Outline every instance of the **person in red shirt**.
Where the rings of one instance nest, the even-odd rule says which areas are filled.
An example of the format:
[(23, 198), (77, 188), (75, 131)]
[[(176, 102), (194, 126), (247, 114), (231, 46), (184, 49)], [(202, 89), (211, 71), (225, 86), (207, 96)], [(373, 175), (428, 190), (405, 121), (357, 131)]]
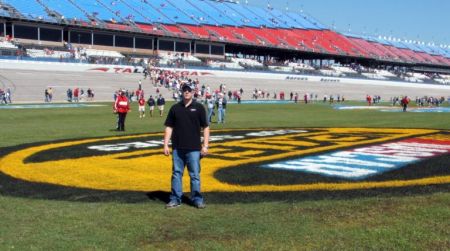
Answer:
[(145, 106), (146, 102), (143, 95), (141, 95), (138, 101), (139, 116), (140, 118), (144, 118), (145, 116)]
[(75, 88), (73, 91), (73, 98), (74, 102), (79, 102), (79, 88)]
[(407, 111), (407, 107), (410, 101), (408, 97), (406, 95), (401, 101), (401, 103), (403, 107), (403, 112), (406, 112)]
[(117, 131), (125, 131), (125, 121), (127, 113), (130, 111), (130, 107), (128, 99), (125, 94), (125, 90), (120, 90), (116, 100), (114, 104), (114, 112), (118, 114)]
[(372, 104), (372, 97), (370, 95), (366, 95), (366, 100), (369, 106), (373, 105)]

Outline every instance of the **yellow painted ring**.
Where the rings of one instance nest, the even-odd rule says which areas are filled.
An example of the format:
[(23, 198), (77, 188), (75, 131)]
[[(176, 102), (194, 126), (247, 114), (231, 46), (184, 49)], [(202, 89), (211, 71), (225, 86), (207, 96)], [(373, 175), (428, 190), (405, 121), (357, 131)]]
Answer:
[[(234, 140), (211, 144), (211, 153), (218, 155), (222, 153), (227, 155), (228, 159), (206, 158), (202, 160), (202, 171), (201, 175), (203, 192), (276, 192), (299, 191), (328, 190), (348, 190), (432, 185), (450, 183), (450, 175), (404, 180), (394, 180), (371, 182), (366, 181), (342, 183), (324, 183), (285, 185), (245, 185), (227, 184), (215, 178), (214, 174), (219, 170), (239, 165), (254, 164), (259, 162), (275, 160), (349, 147), (369, 144), (380, 143), (393, 140), (439, 133), (439, 130), (416, 129), (378, 129), (356, 128), (319, 128), (327, 133), (303, 133), (302, 136), (312, 138), (319, 141), (334, 142), (330, 146), (310, 146), (303, 150), (293, 150), (295, 146), (303, 145), (307, 146), (312, 142), (293, 140), (292, 135), (282, 135), (248, 139)], [(171, 163), (171, 158), (163, 155), (161, 149), (149, 149), (123, 153), (113, 153), (108, 155), (84, 157), (74, 159), (54, 160), (37, 163), (26, 163), (24, 160), (33, 155), (54, 149), (91, 143), (134, 139), (145, 137), (162, 137), (161, 133), (140, 135), (79, 140), (57, 143), (53, 143), (30, 147), (7, 154), (0, 159), (0, 171), (15, 178), (31, 182), (45, 183), (63, 186), (101, 190), (138, 191), (170, 191)], [(265, 156), (257, 158), (252, 157), (275, 147), (284, 152), (271, 156)], [(361, 135), (337, 140), (331, 137), (335, 134), (351, 132)], [(238, 146), (245, 150), (240, 152), (224, 153), (223, 148)], [(186, 174), (183, 181), (185, 191), (189, 190), (189, 179)], [(375, 133), (383, 134), (385, 136), (371, 139), (363, 135), (370, 135)], [(233, 132), (233, 130), (224, 130), (219, 133)], [(125, 159), (131, 156), (145, 156)]]

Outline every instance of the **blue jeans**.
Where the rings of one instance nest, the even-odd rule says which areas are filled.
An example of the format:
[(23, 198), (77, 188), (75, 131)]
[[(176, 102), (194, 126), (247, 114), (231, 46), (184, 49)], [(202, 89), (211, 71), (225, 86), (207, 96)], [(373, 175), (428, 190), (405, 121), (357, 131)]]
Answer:
[(218, 111), (218, 123), (224, 123), (225, 121), (225, 112), (226, 110), (222, 108), (219, 108)]
[(208, 108), (208, 116), (207, 114), (208, 118), (207, 116), (208, 122), (209, 125), (212, 121), (212, 118), (214, 110), (214, 108)]
[(183, 194), (182, 187), (182, 179), (184, 171), (184, 167), (187, 166), (190, 178), (191, 200), (194, 204), (199, 204), (203, 203), (203, 198), (200, 191), (200, 151), (185, 150), (179, 149), (174, 149), (172, 156), (173, 164), (171, 184), (171, 190), (170, 201), (175, 202), (181, 203), (181, 199)]

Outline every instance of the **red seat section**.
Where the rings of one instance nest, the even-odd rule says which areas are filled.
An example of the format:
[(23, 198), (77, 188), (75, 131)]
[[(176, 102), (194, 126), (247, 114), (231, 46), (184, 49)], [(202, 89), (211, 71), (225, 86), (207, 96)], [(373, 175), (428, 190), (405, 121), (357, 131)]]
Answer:
[(343, 54), (336, 46), (327, 39), (325, 38), (323, 33), (321, 32), (323, 31), (315, 30), (307, 30), (306, 32), (310, 38), (316, 45), (317, 46), (322, 49), (322, 52), (332, 54), (339, 54), (337, 55)]
[(417, 54), (423, 58), (428, 62), (432, 64), (440, 64), (440, 61), (429, 54), (428, 54), (424, 52), (416, 52), (416, 54)]
[(314, 52), (328, 53), (328, 51), (324, 48), (317, 42), (318, 38), (308, 30), (300, 29), (294, 29), (293, 32), (298, 35), (302, 39), (300, 43), (309, 48)]
[(208, 30), (203, 27), (199, 26), (189, 25), (179, 24), (178, 26), (183, 29), (187, 30), (196, 36), (200, 38), (202, 38), (206, 39), (211, 37), (211, 35), (208, 31)]
[(173, 25), (161, 24), (161, 27), (166, 30), (166, 31), (172, 35), (179, 37), (186, 38), (192, 38), (191, 36), (187, 34), (180, 28), (176, 25)]
[(226, 41), (234, 43), (242, 43), (243, 41), (244, 40), (237, 38), (237, 37), (241, 36), (235, 33), (234, 33), (231, 27), (216, 26), (212, 26), (208, 25), (203, 27), (206, 27), (204, 28), (210, 31), (210, 33), (215, 34), (217, 38), (221, 41)]
[(279, 29), (277, 33), (278, 38), (283, 41), (284, 41), (290, 46), (300, 50), (307, 51), (312, 51), (313, 49), (312, 45), (305, 43), (305, 38), (300, 35), (293, 30), (289, 29)]
[(242, 27), (230, 27), (230, 30), (236, 34), (241, 37), (242, 40), (259, 45), (264, 45), (265, 43), (265, 42), (252, 32)]
[(408, 62), (414, 62), (415, 60), (408, 55), (404, 53), (404, 52), (399, 49), (395, 47), (390, 45), (380, 44), (382, 46), (392, 53), (394, 54), (402, 60)]
[(335, 45), (337, 49), (346, 54), (352, 56), (368, 56), (367, 52), (362, 51), (357, 48), (344, 36), (330, 30), (323, 30), (322, 32), (324, 39), (326, 39), (331, 43)]
[(449, 65), (450, 67), (450, 59), (444, 57), (440, 55), (434, 55), (432, 56), (441, 62), (441, 63), (445, 65)]
[(152, 34), (156, 34), (161, 35), (163, 34), (163, 31), (162, 31), (155, 26), (153, 25), (145, 24), (141, 24), (137, 23), (136, 25), (144, 32)]
[(121, 24), (111, 23), (105, 23), (107, 29), (118, 30), (125, 31), (129, 31), (133, 29), (130, 26)]
[(382, 44), (377, 42), (368, 42), (372, 44), (381, 51), (384, 55), (386, 59), (391, 60), (402, 60), (402, 57), (398, 54), (392, 51), (388, 48)]
[(258, 38), (264, 42), (263, 44), (274, 46), (278, 46), (280, 45), (280, 41), (274, 36), (271, 34), (272, 30), (273, 29), (264, 28), (246, 27), (242, 28), (245, 29), (249, 32), (247, 33), (252, 33), (256, 35)]
[(363, 39), (350, 37), (348, 39), (357, 47), (362, 51), (365, 51), (370, 57), (379, 59), (387, 57), (386, 56), (386, 55), (371, 43)]

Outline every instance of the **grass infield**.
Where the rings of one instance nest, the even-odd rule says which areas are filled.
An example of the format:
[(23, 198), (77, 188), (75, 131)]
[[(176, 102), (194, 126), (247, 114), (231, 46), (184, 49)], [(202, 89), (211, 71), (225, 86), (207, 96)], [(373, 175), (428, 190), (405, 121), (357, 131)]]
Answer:
[[(447, 250), (450, 245), (450, 188), (449, 184), (395, 189), (373, 189), (360, 191), (330, 192), (325, 191), (273, 193), (206, 193), (207, 210), (198, 210), (188, 205), (172, 210), (164, 210), (164, 204), (167, 192), (153, 191), (148, 193), (92, 190), (61, 187), (49, 184), (38, 184), (17, 180), (0, 173), (0, 213), (2, 220), (0, 227), (0, 250), (28, 250), (32, 249), (69, 250), (292, 250), (343, 249)], [(139, 119), (136, 102), (132, 112), (127, 116), (126, 133), (113, 132), (115, 120), (110, 105), (89, 108), (0, 110), (1, 132), (0, 151), (2, 155), (28, 145), (35, 145), (39, 143), (77, 139), (139, 134), (162, 131), (165, 117)], [(450, 117), (448, 113), (387, 113), (371, 110), (337, 111), (324, 103), (310, 105), (294, 104), (231, 105), (227, 109), (227, 120), (225, 125), (212, 124), (212, 129), (246, 128), (342, 127), (450, 129)], [(449, 156), (445, 155), (428, 162), (426, 166), (415, 165), (410, 178), (420, 175), (430, 176), (449, 173)], [(240, 182), (252, 184), (256, 179), (244, 168), (226, 169), (218, 174), (225, 182), (230, 175), (241, 177)], [(299, 182), (285, 173), (274, 174), (272, 170), (258, 170), (256, 174), (267, 184), (273, 181), (270, 177), (287, 179), (288, 182)], [(401, 169), (383, 176), (390, 177), (401, 174)], [(362, 103), (348, 103), (353, 106)], [(325, 178), (316, 177), (320, 182)]]

